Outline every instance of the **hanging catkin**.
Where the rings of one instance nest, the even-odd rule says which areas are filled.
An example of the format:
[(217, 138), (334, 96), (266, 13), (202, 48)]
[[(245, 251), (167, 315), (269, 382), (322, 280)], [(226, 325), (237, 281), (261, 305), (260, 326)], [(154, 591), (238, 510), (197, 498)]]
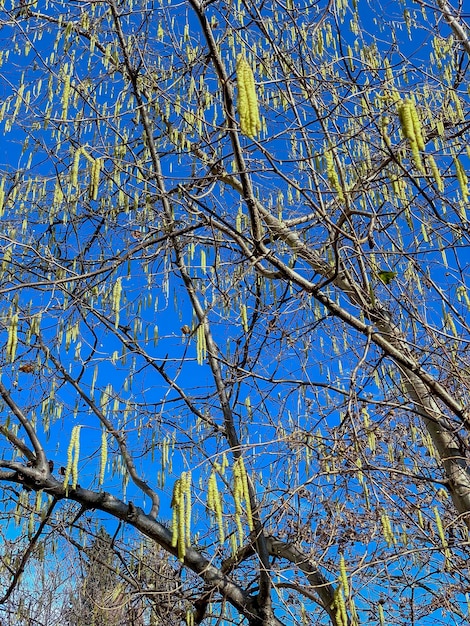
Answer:
[(398, 108), (398, 112), (402, 130), (404, 136), (408, 139), (415, 164), (418, 170), (424, 171), (422, 162), (420, 152), (424, 150), (425, 146), (420, 120), (414, 104), (412, 100), (408, 99), (402, 102)]
[(237, 60), (237, 72), (238, 100), (237, 105), (240, 121), (240, 125), (242, 133), (251, 138), (256, 136), (261, 128), (261, 124), (258, 107), (258, 103), (253, 72), (244, 56), (240, 54)]

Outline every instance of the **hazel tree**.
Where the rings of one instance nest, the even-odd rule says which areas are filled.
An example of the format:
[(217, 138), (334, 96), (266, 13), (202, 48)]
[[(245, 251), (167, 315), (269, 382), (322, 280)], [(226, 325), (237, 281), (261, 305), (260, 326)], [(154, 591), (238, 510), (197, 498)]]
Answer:
[(470, 479), (469, 464), (469, 338), (468, 113), (469, 23), (459, 4), (441, 0), (399, 2), (320, 0), (314, 2), (128, 1), (7, 1), (0, 2), (1, 68), (0, 240), (2, 452), (0, 463), (3, 534), (23, 551), (13, 563), (6, 550), (0, 563), (8, 600), (45, 534), (58, 532), (71, 502), (70, 537), (77, 543), (76, 522), (82, 515), (141, 534), (179, 564), (188, 624), (245, 623), (251, 626), (291, 624), (452, 624), (468, 620)]

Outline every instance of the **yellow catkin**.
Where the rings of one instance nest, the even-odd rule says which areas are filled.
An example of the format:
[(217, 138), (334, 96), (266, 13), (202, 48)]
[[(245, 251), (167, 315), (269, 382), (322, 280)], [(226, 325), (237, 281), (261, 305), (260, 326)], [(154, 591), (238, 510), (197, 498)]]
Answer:
[(204, 325), (200, 323), (197, 329), (196, 335), (197, 343), (196, 341), (197, 349), (197, 362), (199, 365), (203, 365), (207, 354), (207, 349), (206, 342)]
[(98, 483), (100, 487), (103, 484), (104, 480), (108, 449), (107, 434), (104, 430), (102, 433), (101, 444), (100, 467), (99, 479)]
[(236, 534), (232, 532), (229, 536), (230, 546), (232, 556), (236, 555), (238, 550)]
[(343, 589), (344, 595), (347, 599), (348, 598), (350, 594), (349, 585), (344, 557), (344, 555), (341, 555), (340, 558), (339, 570), (340, 572), (340, 581)]
[(2, 178), (0, 182), (0, 217), (2, 217), (4, 212), (5, 195), (5, 178)]
[(387, 147), (391, 148), (391, 140), (388, 134), (388, 128), (389, 118), (386, 116), (382, 118), (380, 128), (381, 128), (382, 136)]
[(235, 509), (234, 521), (237, 528), (238, 537), (239, 541), (239, 546), (243, 544), (244, 537), (243, 528), (241, 520), (242, 508), (243, 491), (243, 487), (241, 478), (239, 465), (235, 462), (233, 470), (233, 493)]
[(217, 484), (216, 474), (212, 472), (209, 478), (208, 485), (207, 508), (214, 513), (218, 526), (219, 540), (221, 544), (225, 542), (222, 511), (222, 501)]
[(80, 150), (80, 154), (84, 154), (82, 155), (92, 164), (94, 160), (94, 159), (85, 148), (85, 147), (82, 146)]
[(261, 129), (261, 123), (259, 113), (258, 102), (253, 72), (249, 64), (242, 53), (238, 56), (236, 69), (237, 75), (238, 96), (237, 105), (240, 121), (240, 125), (242, 133), (251, 138), (255, 137)]
[(114, 284), (112, 295), (112, 309), (115, 316), (115, 328), (118, 328), (119, 324), (120, 314), (120, 306), (122, 290), (122, 278), (118, 277)]
[(398, 111), (402, 129), (403, 134), (410, 142), (416, 142), (415, 130), (414, 127), (412, 113), (412, 102), (409, 100), (404, 100), (400, 105)]
[(436, 163), (432, 155), (429, 155), (426, 159), (430, 168), (433, 177), (436, 182), (438, 190), (442, 193), (444, 190), (444, 184), (438, 168)]
[(225, 452), (224, 452), (222, 456), (221, 473), (221, 475), (224, 475), (225, 471), (229, 465), (228, 457), (227, 456)]
[(17, 335), (18, 327), (18, 314), (16, 313), (11, 317), (8, 329), (8, 335), (7, 340), (6, 351), (7, 361), (11, 363), (15, 358), (18, 340), (18, 333)]
[(381, 520), (382, 524), (384, 538), (389, 546), (390, 546), (397, 542), (393, 533), (389, 518), (387, 514), (383, 513), (381, 516)]
[(34, 512), (37, 514), (39, 514), (41, 510), (42, 502), (42, 491), (38, 491), (36, 494), (36, 496), (34, 508)]
[[(229, 466), (229, 462), (226, 453), (224, 452), (222, 456), (222, 461), (221, 463), (215, 462), (214, 465), (215, 470), (222, 476), (224, 475), (225, 471)], [(470, 309), (470, 304), (469, 307)]]
[(342, 588), (338, 587), (335, 592), (334, 597), (334, 606), (336, 615), (336, 621), (339, 626), (347, 626), (348, 620), (346, 606)]
[(191, 530), (191, 513), (192, 509), (191, 498), (191, 485), (192, 479), (191, 472), (187, 471), (189, 472), (184, 473), (184, 525), (185, 529), (184, 540), (186, 546), (189, 546), (191, 542), (190, 532)]
[(414, 142), (410, 144), (410, 145), (413, 157), (416, 167), (418, 170), (423, 172), (424, 170), (423, 163), (422, 165), (421, 155), (419, 151), (417, 142)]
[(91, 168), (89, 190), (89, 198), (92, 200), (97, 200), (98, 197), (99, 183), (101, 168), (101, 159), (94, 159), (91, 164)]
[(183, 563), (185, 556), (185, 522), (184, 501), (183, 486), (180, 478), (180, 498), (179, 503), (177, 508), (178, 522), (178, 559)]
[(424, 151), (425, 147), (424, 138), (422, 132), (422, 128), (418, 113), (413, 102), (411, 101), (410, 107), (412, 122), (415, 136), (417, 145), (420, 151)]
[(244, 332), (246, 332), (247, 333), (249, 329), (248, 322), (247, 309), (245, 304), (242, 304), (240, 307), (242, 325)]
[(24, 92), (25, 86), (23, 83), (19, 88), (17, 92), (17, 96), (15, 105), (13, 113), (13, 119), (16, 119), (21, 107), (21, 105), (24, 99)]
[[(71, 475), (72, 477), (72, 487), (75, 488), (77, 479), (78, 469), (79, 441), (79, 436), (80, 426), (74, 426), (71, 433), (71, 437), (67, 453), (67, 462), (64, 475), (64, 486), (67, 491), (68, 489), (68, 485)], [(78, 451), (77, 448), (77, 441), (78, 443)]]
[(456, 174), (459, 184), (462, 195), (462, 199), (467, 204), (469, 196), (468, 187), (468, 178), (463, 167), (461, 161), (456, 157), (454, 157), (454, 164), (456, 168)]
[(82, 151), (79, 148), (75, 153), (71, 170), (70, 179), (71, 185), (76, 188), (78, 188), (78, 176), (80, 156)]
[(447, 542), (446, 538), (439, 512), (438, 508), (436, 505), (433, 509), (436, 521), (436, 524), (438, 531), (439, 536), (444, 547), (447, 547)]
[(385, 617), (383, 608), (382, 604), (378, 604), (378, 609), (379, 625), (381, 626), (385, 626)]
[(169, 441), (167, 437), (164, 437), (162, 441), (161, 455), (162, 465), (162, 470), (164, 471), (169, 461)]
[(173, 510), (172, 523), (172, 546), (177, 547), (178, 559), (183, 563), (186, 553), (186, 546), (190, 545), (191, 503), (191, 472), (183, 472), (180, 478), (175, 482), (171, 506)]
[(62, 119), (64, 120), (67, 118), (69, 103), (71, 89), (70, 80), (70, 76), (66, 75), (64, 78), (64, 85), (62, 95)]
[(325, 155), (326, 166), (327, 174), (328, 179), (333, 188), (337, 191), (339, 200), (344, 202), (344, 196), (343, 192), (338, 175), (336, 171), (334, 163), (333, 154), (330, 150)]
[(244, 462), (242, 457), (239, 457), (236, 462), (239, 466), (242, 489), (243, 498), (245, 502), (246, 510), (247, 524), (251, 532), (254, 528), (249, 491), (248, 484), (248, 479)]
[(178, 543), (178, 536), (179, 514), (178, 510), (180, 499), (180, 483), (178, 479), (175, 483), (173, 491), (173, 496), (171, 505), (173, 510), (172, 521), (172, 546), (176, 547)]
[(408, 140), (409, 142), (415, 164), (418, 170), (422, 171), (424, 170), (420, 154), (420, 150), (424, 150), (425, 146), (420, 123), (418, 115), (413, 102), (410, 100), (405, 100), (399, 105), (398, 112), (403, 134)]
[(74, 441), (73, 442), (74, 429), (73, 429), (67, 452), (67, 462), (64, 474), (64, 487), (67, 488), (70, 477), (72, 466), (73, 461), (73, 457)]
[(76, 489), (78, 478), (78, 465), (80, 449), (80, 426), (76, 426), (74, 429), (75, 431), (74, 442), (73, 457), (73, 461), (71, 471), (72, 485), (72, 489)]

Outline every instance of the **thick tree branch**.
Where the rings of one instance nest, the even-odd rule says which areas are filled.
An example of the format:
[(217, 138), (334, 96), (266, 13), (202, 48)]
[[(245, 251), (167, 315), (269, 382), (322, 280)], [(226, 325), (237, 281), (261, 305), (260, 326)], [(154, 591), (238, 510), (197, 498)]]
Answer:
[[(23, 412), (12, 398), (9, 392), (1, 380), (0, 383), (0, 395), (4, 401), (18, 420), (25, 430), (34, 450), (35, 455), (34, 460), (38, 468), (44, 473), (48, 473), (49, 469), (46, 456), (36, 432), (31, 423)], [(20, 445), (19, 448), (22, 452), (25, 452), (29, 460), (33, 460), (27, 453), (27, 447)]]
[(458, 19), (453, 12), (447, 0), (437, 0), (438, 4), (447, 23), (448, 23), (457, 39), (461, 42), (468, 55), (470, 56), (470, 40), (468, 34), (468, 30), (460, 23)]

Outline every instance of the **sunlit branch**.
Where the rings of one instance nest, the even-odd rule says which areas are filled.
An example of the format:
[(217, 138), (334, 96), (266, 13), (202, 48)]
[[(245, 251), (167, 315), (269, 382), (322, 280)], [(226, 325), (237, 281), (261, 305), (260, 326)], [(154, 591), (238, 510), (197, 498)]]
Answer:
[(470, 57), (470, 40), (468, 34), (466, 30), (458, 20), (453, 13), (449, 4), (447, 0), (437, 0), (439, 6), (445, 19), (448, 23), (451, 28), (459, 41), (461, 42)]

